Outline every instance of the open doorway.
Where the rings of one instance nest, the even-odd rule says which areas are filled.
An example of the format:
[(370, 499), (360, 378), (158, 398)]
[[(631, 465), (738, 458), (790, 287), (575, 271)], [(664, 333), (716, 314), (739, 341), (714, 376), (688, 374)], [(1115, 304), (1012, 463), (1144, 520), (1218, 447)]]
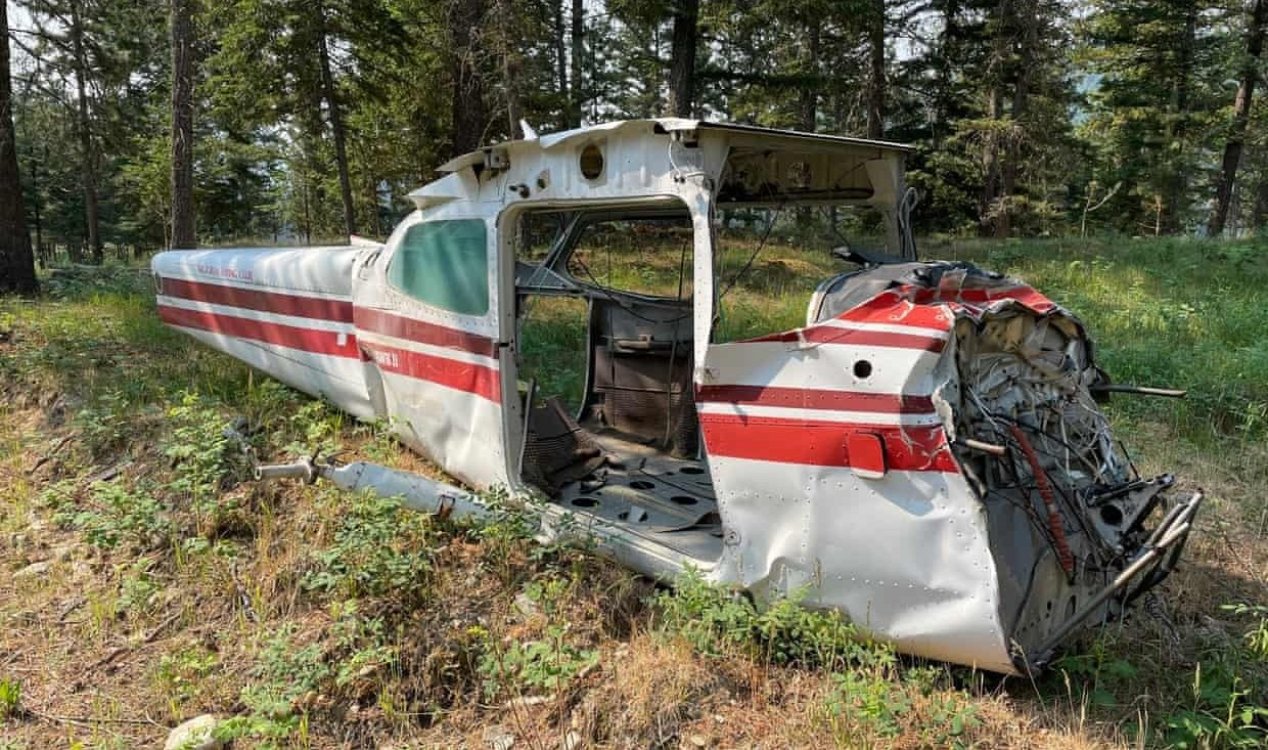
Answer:
[(693, 229), (686, 208), (531, 212), (521, 216), (516, 231), (516, 365), (524, 422), (518, 478), (577, 515), (598, 518), (703, 562), (715, 561), (721, 553), (721, 523), (701, 443), (692, 383)]

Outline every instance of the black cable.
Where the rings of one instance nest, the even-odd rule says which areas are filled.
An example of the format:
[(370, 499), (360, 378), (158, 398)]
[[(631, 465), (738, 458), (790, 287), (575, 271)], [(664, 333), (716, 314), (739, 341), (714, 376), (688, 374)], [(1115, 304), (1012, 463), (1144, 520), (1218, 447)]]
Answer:
[(775, 224), (781, 215), (787, 201), (783, 201), (776, 210), (775, 216), (770, 220), (760, 241), (758, 246), (738, 273), (734, 276), (729, 284), (717, 298), (719, 306), (721, 302), (725, 297), (745, 274), (749, 271), (752, 265), (762, 250)]
[[(1109, 551), (1104, 542), (1097, 534), (1093, 534), (1087, 519), (1060, 483), (1050, 482), (1061, 499), (1067, 513), (1074, 518), (1083, 535), (1102, 552)], [(1048, 438), (1062, 445), (1078, 454), (1076, 450), (1066, 442), (1039, 429), (1015, 419), (1002, 415), (991, 415), (1010, 422), (1039, 436)], [(1033, 446), (1037, 453), (1041, 453), (1054, 460), (1059, 460), (1061, 456)], [(1014, 441), (1006, 436), (1001, 436), (1011, 445)], [(1014, 453), (1010, 450), (1010, 459)], [(1016, 474), (1016, 467), (1014, 463), (1014, 471)], [(996, 432), (997, 436), (1001, 434)]]
[(611, 301), (631, 315), (640, 319), (654, 324), (669, 323), (675, 323), (681, 320), (691, 317), (691, 312), (682, 314), (677, 317), (663, 320), (653, 319), (636, 312), (628, 302), (617, 297), (610, 288), (600, 283), (584, 262), (578, 257), (574, 255), (570, 260), (575, 260), (593, 283), (593, 288), (600, 292)]

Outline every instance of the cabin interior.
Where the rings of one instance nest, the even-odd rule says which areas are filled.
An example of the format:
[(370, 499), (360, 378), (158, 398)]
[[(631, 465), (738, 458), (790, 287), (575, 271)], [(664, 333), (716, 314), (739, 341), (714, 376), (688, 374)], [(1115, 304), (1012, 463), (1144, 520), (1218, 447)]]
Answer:
[(671, 209), (538, 213), (526, 215), (520, 225), (516, 270), (520, 397), (525, 415), (519, 479), (578, 515), (599, 517), (705, 563), (721, 555), (721, 522), (702, 445), (692, 387), (692, 228), (686, 209)]

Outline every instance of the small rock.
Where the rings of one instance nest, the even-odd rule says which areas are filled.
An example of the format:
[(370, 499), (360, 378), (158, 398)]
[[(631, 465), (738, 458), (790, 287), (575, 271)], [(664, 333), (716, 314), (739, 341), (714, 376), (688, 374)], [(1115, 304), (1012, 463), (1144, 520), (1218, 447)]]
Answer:
[(223, 742), (214, 738), (212, 733), (218, 722), (215, 716), (210, 714), (204, 714), (186, 721), (174, 728), (170, 733), (164, 745), (162, 750), (220, 750), (224, 747)]
[(66, 545), (62, 545), (52, 548), (52, 554), (54, 560), (63, 561), (70, 559), (74, 555), (76, 548), (74, 544), (68, 544)]
[(517, 611), (525, 617), (531, 617), (538, 613), (539, 609), (537, 604), (529, 597), (525, 593), (521, 592), (514, 598), (514, 605)]
[(53, 563), (50, 559), (36, 562), (30, 564), (13, 574), (14, 580), (18, 580), (37, 577), (45, 575), (51, 568)]
[(690, 744), (697, 748), (705, 748), (708, 744), (706, 738), (701, 735), (694, 734), (689, 737)]
[(515, 739), (504, 726), (499, 724), (487, 727), (483, 733), (483, 741), (489, 744), (493, 750), (509, 750), (514, 746)]
[(508, 709), (530, 707), (544, 704), (554, 699), (553, 696), (530, 695), (531, 696), (523, 696), (507, 701), (503, 706)]
[(578, 750), (582, 747), (583, 741), (581, 736), (577, 731), (570, 730), (565, 735), (563, 741), (563, 750)]

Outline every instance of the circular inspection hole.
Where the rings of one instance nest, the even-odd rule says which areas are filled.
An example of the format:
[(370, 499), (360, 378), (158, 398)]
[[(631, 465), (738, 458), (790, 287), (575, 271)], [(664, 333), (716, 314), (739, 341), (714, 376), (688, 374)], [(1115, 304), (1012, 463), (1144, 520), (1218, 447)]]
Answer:
[(867, 379), (872, 373), (872, 364), (867, 360), (863, 359), (855, 362), (853, 366), (853, 373), (856, 378), (861, 379)]
[(598, 145), (592, 143), (585, 146), (582, 150), (579, 159), (579, 167), (582, 174), (587, 180), (594, 180), (601, 176), (604, 166), (604, 159), (602, 151)]
[(578, 507), (593, 507), (598, 505), (598, 501), (596, 499), (589, 497), (578, 497), (572, 500), (571, 499), (571, 504)]
[(693, 497), (684, 495), (675, 495), (670, 498), (672, 502), (681, 505), (688, 506), (697, 504), (697, 499)]
[(1100, 514), (1102, 521), (1108, 525), (1117, 527), (1123, 522), (1124, 518), (1122, 511), (1118, 507), (1111, 505), (1106, 505), (1101, 507)]
[(643, 490), (653, 489), (656, 485), (653, 482), (641, 480), (636, 480), (629, 483), (629, 486), (634, 489)]
[(704, 473), (704, 470), (701, 468), (692, 466), (688, 466), (680, 469), (682, 474), (691, 475), (700, 475)]

